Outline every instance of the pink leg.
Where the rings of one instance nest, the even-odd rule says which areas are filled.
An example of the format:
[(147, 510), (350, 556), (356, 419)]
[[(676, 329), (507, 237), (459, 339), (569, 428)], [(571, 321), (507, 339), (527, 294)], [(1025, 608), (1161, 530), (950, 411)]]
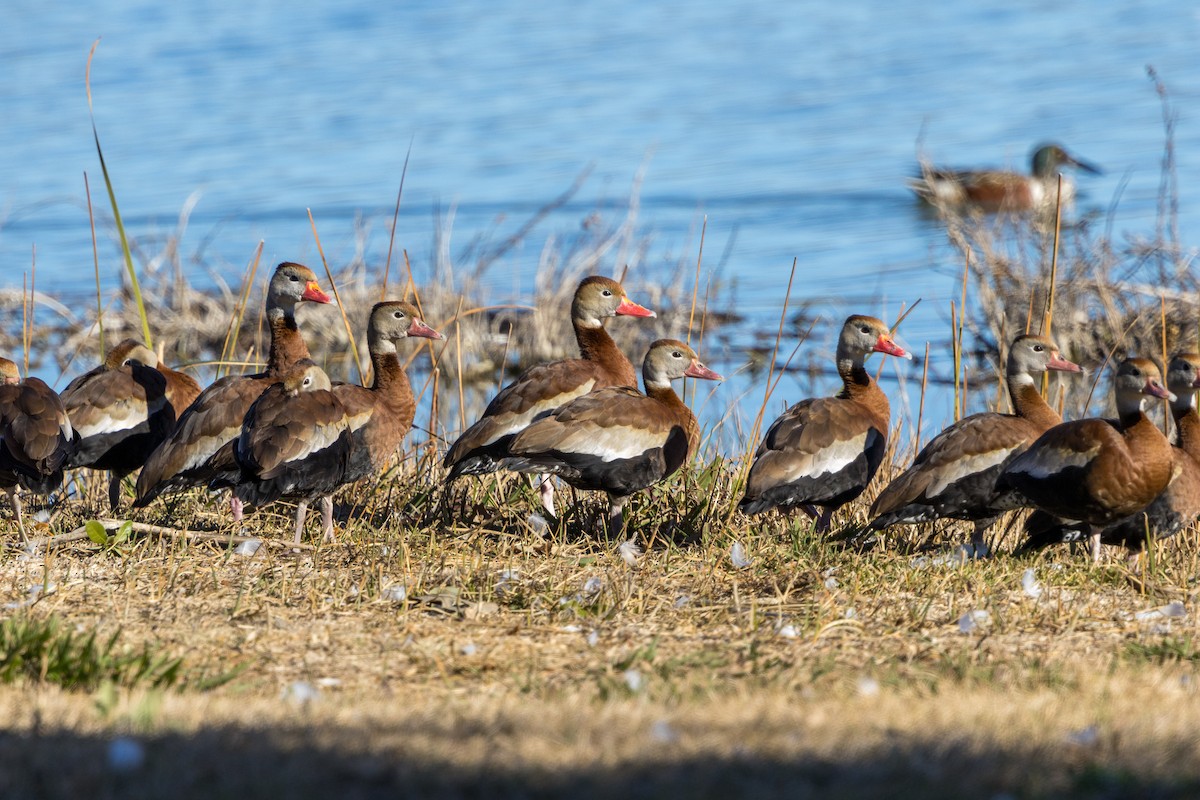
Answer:
[(17, 487), (14, 486), (7, 489), (7, 493), (14, 512), (14, 514), (22, 542), (27, 544), (28, 540), (23, 522), (22, 505), (18, 493)]
[(323, 541), (332, 543), (336, 541), (334, 534), (333, 515), (333, 502), (331, 496), (323, 496), (320, 501), (322, 514), (323, 536)]
[(244, 509), (242, 501), (233, 494), (231, 494), (230, 501), (231, 512), (235, 528), (240, 528), (243, 518), (243, 513)]
[(554, 496), (555, 492), (552, 475), (540, 475), (539, 493), (543, 507), (547, 511), (551, 518), (555, 518)]
[(296, 513), (294, 543), (299, 544), (302, 538), (308, 503), (307, 500), (301, 500), (298, 505)]
[(1090, 550), (1093, 564), (1097, 564), (1100, 562), (1101, 548), (1101, 536), (1099, 528), (1093, 527), (1089, 537)]

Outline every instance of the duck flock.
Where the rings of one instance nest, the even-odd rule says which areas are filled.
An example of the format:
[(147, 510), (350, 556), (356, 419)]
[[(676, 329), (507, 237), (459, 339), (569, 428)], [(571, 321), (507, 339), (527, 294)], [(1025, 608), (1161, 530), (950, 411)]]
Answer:
[[(233, 522), (240, 525), (244, 510), (284, 499), (297, 502), (294, 541), (302, 539), (308, 503), (320, 501), (323, 537), (334, 536), (332, 495), (342, 486), (379, 477), (396, 455), (414, 419), (415, 399), (397, 350), (407, 338), (445, 339), (422, 320), (416, 306), (401, 300), (380, 302), (370, 311), (367, 338), (374, 375), (371, 387), (333, 382), (311, 358), (293, 313), (300, 302), (330, 303), (313, 270), (292, 261), (279, 264), (270, 281), (266, 304), (271, 340), (267, 369), (254, 375), (224, 377), (203, 390), (190, 376), (164, 365), (147, 345), (129, 338), (112, 349), (102, 364), (72, 381), (60, 395), (35, 376), (21, 379), (15, 362), (0, 357), (0, 486), (7, 490), (20, 536), (26, 537), (20, 491), (49, 496), (62, 486), (66, 468), (108, 470), (110, 507), (119, 509), (123, 479), (137, 471), (135, 508), (188, 488), (229, 489)], [(1185, 351), (1170, 359), (1165, 383), (1155, 361), (1134, 356), (1119, 363), (1114, 380), (1117, 418), (1063, 421), (1038, 390), (1046, 371), (1081, 372), (1046, 336), (1022, 335), (1009, 344), (1005, 376), (1014, 413), (985, 412), (964, 418), (937, 434), (870, 505), (868, 531), (944, 519), (972, 522), (971, 555), (987, 554), (986, 533), (1006, 511), (1032, 507), (1018, 553), (1064, 542), (1087, 542), (1096, 561), (1104, 544), (1124, 546), (1135, 560), (1150, 540), (1172, 536), (1200, 516), (1200, 420), (1194, 399), (1200, 388), (1200, 354)], [(534, 366), (502, 389), (443, 456), (447, 482), (502, 470), (536, 474), (545, 512), (555, 517), (554, 480), (608, 494), (610, 536), (623, 534), (625, 500), (672, 475), (695, 455), (701, 432), (693, 414), (671, 387), (680, 378), (721, 380), (684, 341), (659, 339), (643, 355), (641, 392), (634, 366), (604, 328), (613, 316), (654, 317), (611, 278), (591, 276), (579, 283), (570, 311), (580, 357)], [(828, 532), (832, 514), (864, 493), (885, 457), (891, 417), (887, 397), (863, 366), (871, 353), (911, 359), (881, 320), (856, 314), (845, 320), (836, 346), (839, 394), (798, 401), (769, 426), (753, 457), (738, 510), (747, 515), (800, 510), (813, 519), (816, 534)], [(1037, 149), (1033, 176), (1014, 176), (1025, 184), (1066, 163), (1093, 169), (1058, 149)], [(1148, 398), (1168, 399), (1176, 428), (1173, 445), (1144, 412)], [(933, 171), (924, 178), (994, 188), (999, 178), (978, 172)]]

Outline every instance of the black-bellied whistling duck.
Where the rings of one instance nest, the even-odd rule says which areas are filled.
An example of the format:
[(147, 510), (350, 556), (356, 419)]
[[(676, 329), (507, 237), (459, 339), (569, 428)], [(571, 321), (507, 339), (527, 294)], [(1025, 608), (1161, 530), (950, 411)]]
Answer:
[(125, 476), (140, 468), (150, 454), (166, 437), (174, 427), (177, 417), (200, 392), (200, 386), (189, 376), (160, 364), (155, 352), (134, 339), (126, 339), (112, 348), (102, 364), (71, 381), (61, 395), (76, 435), (73, 453), (68, 463), (71, 468), (85, 467), (110, 471), (109, 504), (114, 511), (119, 507), (121, 483)]
[(996, 483), (1004, 467), (1045, 431), (1063, 420), (1044, 400), (1035, 379), (1049, 370), (1080, 372), (1080, 367), (1062, 357), (1056, 344), (1043, 336), (1026, 335), (1017, 337), (1010, 346), (1006, 368), (1007, 385), (1015, 414), (985, 412), (969, 416), (944, 429), (921, 450), (911, 466), (895, 479), (877, 497), (870, 510), (870, 529), (881, 530), (895, 524), (912, 523), (948, 518), (975, 522), (972, 544), (973, 555), (986, 554), (985, 532), (1005, 511), (1024, 506), (1023, 498), (1010, 488), (999, 490)]
[(0, 486), (8, 495), (22, 540), (27, 540), (18, 489), (22, 488), (46, 497), (62, 485), (64, 468), (68, 459), (73, 435), (71, 424), (59, 396), (39, 378), (31, 377), (21, 380), (17, 363), (0, 357)]
[(1145, 507), (1165, 489), (1173, 474), (1172, 447), (1143, 409), (1146, 397), (1175, 399), (1162, 385), (1160, 369), (1150, 359), (1134, 357), (1121, 362), (1114, 380), (1118, 418), (1114, 420), (1092, 418), (1065, 422), (1049, 429), (1007, 466), (1000, 479), (1020, 492), (1031, 506), (1071, 522), (1085, 523), (1093, 560), (1100, 560), (1100, 529)]
[[(443, 464), (449, 470), (448, 483), (463, 474), (480, 475), (503, 468), (513, 437), (537, 419), (589, 392), (610, 386), (636, 387), (636, 373), (629, 359), (622, 353), (604, 327), (606, 319), (619, 315), (654, 317), (655, 313), (631, 301), (620, 284), (606, 277), (592, 276), (582, 280), (574, 295), (571, 318), (581, 357), (538, 365), (529, 369), (508, 385), (491, 401), (480, 420), (464, 431), (448, 450)], [(540, 492), (544, 507), (553, 516), (553, 485), (548, 479), (541, 481)]]
[(890, 426), (890, 410), (887, 398), (863, 367), (865, 357), (874, 352), (911, 359), (911, 355), (894, 342), (889, 326), (874, 317), (854, 315), (846, 319), (839, 337), (836, 355), (837, 367), (844, 389), (834, 397), (807, 399), (794, 405), (772, 423), (757, 450), (747, 480), (747, 487), (738, 507), (746, 514), (758, 514), (773, 508), (784, 510), (799, 508), (815, 519), (818, 532), (827, 531), (832, 511), (858, 497), (869, 484), (883, 458)]
[(345, 407), (354, 442), (349, 466), (343, 481), (349, 483), (382, 472), (412, 426), (415, 412), (415, 401), (410, 382), (397, 355), (397, 343), (411, 336), (443, 341), (444, 336), (424, 323), (417, 308), (405, 301), (387, 301), (374, 305), (369, 319), (367, 337), (374, 375), (372, 388), (348, 384), (334, 384), (333, 392)]
[[(1174, 535), (1200, 516), (1200, 416), (1196, 408), (1196, 395), (1200, 388), (1200, 353), (1181, 353), (1173, 357), (1168, 367), (1167, 388), (1177, 398), (1170, 403), (1176, 431), (1176, 440), (1171, 452), (1173, 460), (1173, 476), (1165, 489), (1145, 508), (1104, 528), (1099, 535), (1102, 544), (1125, 546), (1135, 561), (1146, 544), (1148, 530), (1157, 539), (1164, 539)], [(1027, 538), (1015, 553), (1021, 554), (1055, 544), (1082, 540), (1088, 533), (1087, 526), (1067, 523), (1042, 511), (1035, 511), (1027, 521), (1025, 527)]]
[(272, 338), (265, 372), (247, 376), (226, 376), (205, 389), (184, 412), (171, 434), (149, 457), (139, 476), (135, 507), (146, 506), (162, 493), (204, 485), (213, 479), (217, 471), (208, 461), (225, 444), (238, 436), (244, 416), (253, 402), (267, 387), (276, 382), (297, 362), (309, 357), (309, 351), (299, 331), (294, 314), (295, 306), (302, 301), (329, 303), (330, 298), (321, 288), (314, 273), (307, 266), (285, 261), (277, 267), (269, 283), (266, 312)]
[(629, 387), (608, 387), (577, 398), (536, 421), (516, 435), (509, 446), (510, 460), (505, 466), (519, 471), (554, 474), (576, 488), (606, 491), (610, 502), (610, 532), (619, 534), (623, 529), (623, 508), (626, 498), (667, 478), (695, 454), (701, 432), (694, 415), (672, 389), (671, 381), (684, 377), (723, 381), (721, 376), (704, 366), (691, 348), (679, 340), (663, 339), (652, 343), (643, 363), (644, 395)]
[[(246, 413), (241, 431), (231, 446), (240, 471), (232, 486), (234, 494), (241, 503), (258, 506), (284, 498), (298, 500), (294, 533), (297, 544), (301, 540), (308, 502), (321, 497), (324, 539), (331, 540), (333, 533), (331, 493), (343, 482), (350, 459), (352, 436), (346, 409), (334, 394), (327, 374), (310, 360), (301, 360), (257, 398)], [(228, 483), (221, 479), (213, 488), (220, 488)]]

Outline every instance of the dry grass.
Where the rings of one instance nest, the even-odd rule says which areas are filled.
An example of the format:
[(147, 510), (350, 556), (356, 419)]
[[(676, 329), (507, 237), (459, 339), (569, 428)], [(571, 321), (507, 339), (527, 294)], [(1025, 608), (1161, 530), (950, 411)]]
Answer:
[[(349, 488), (339, 497), (339, 543), (295, 550), (271, 540), (249, 557), (214, 543), (151, 535), (111, 549), (78, 539), (31, 558), (10, 550), (0, 563), (0, 602), (23, 603), (34, 586), (52, 587), (16, 614), (56, 618), (183, 660), (183, 675), (233, 676), (212, 691), (103, 690), (93, 694), (65, 693), (35, 682), (1, 690), (0, 792), (5, 796), (204, 797), (281, 792), (291, 796), (430, 794), (444, 796), (803, 796), (1184, 795), (1197, 789), (1196, 668), (1200, 662), (1192, 595), (1200, 557), (1193, 535), (1167, 544), (1138, 583), (1117, 560), (1097, 568), (1063, 550), (1035, 562), (1001, 558), (964, 564), (913, 553), (927, 529), (884, 551), (862, 555), (813, 538), (807, 526), (777, 517), (725, 519), (737, 464), (718, 459), (674, 478), (634, 504), (629, 523), (649, 548), (633, 568), (594, 534), (604, 503), (585, 497), (554, 532), (539, 532), (528, 520), (537, 498), (520, 477), (467, 481), (450, 497), (429, 481), (428, 465), (405, 462), (378, 486)], [(219, 515), (198, 493), (150, 510), (144, 521), (228, 534)], [(111, 770), (103, 754), (117, 735), (129, 735), (145, 745), (146, 764), (128, 775)], [(54, 530), (70, 530), (101, 509), (105, 493), (99, 484), (51, 520)], [(260, 535), (286, 535), (288, 508), (255, 516)], [(1134, 613), (1179, 600), (1188, 607), (1183, 619), (1139, 620)], [(742, 542), (753, 563), (737, 570), (728, 555), (733, 541)], [(974, 632), (961, 633), (959, 619), (978, 609), (989, 613)], [(1044, 592), (1034, 599), (1021, 586), (1025, 569), (1033, 568)], [(839, 520), (849, 526), (863, 513), (856, 503)]]

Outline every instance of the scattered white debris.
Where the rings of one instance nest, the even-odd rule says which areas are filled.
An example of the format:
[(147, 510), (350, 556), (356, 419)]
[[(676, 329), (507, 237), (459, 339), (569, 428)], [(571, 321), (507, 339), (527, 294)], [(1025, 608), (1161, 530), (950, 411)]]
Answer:
[(497, 595), (503, 597), (511, 593), (519, 579), (519, 570), (515, 569), (503, 569), (499, 575), (499, 579), (494, 585), (494, 589)]
[(788, 624), (781, 627), (778, 631), (778, 635), (783, 638), (793, 639), (798, 637), (799, 633), (793, 625)]
[(618, 548), (618, 552), (623, 560), (631, 567), (636, 566), (640, 557), (643, 553), (643, 549), (633, 538), (622, 542)]
[(644, 679), (640, 671), (631, 668), (626, 670), (623, 675), (624, 681), (631, 692), (638, 693), (643, 687), (644, 683)]
[(251, 556), (255, 555), (263, 544), (262, 540), (258, 539), (249, 539), (238, 544), (233, 551), (234, 555), (247, 556)]
[(302, 681), (297, 681), (284, 688), (282, 694), (282, 698), (296, 706), (305, 706), (313, 702), (318, 698), (320, 693), (318, 689), (308, 682)]
[(753, 559), (747, 556), (745, 549), (741, 542), (735, 542), (730, 549), (730, 558), (733, 565), (736, 569), (743, 569), (748, 567), (753, 563)]
[(1099, 739), (1099, 728), (1094, 724), (1082, 729), (1071, 732), (1067, 735), (1066, 740), (1072, 744), (1083, 747), (1090, 747), (1096, 745)]
[(533, 533), (545, 537), (550, 531), (550, 525), (546, 518), (540, 514), (534, 513), (527, 518), (527, 522)]
[(1037, 580), (1034, 568), (1028, 568), (1023, 572), (1022, 579), (1022, 587), (1025, 594), (1030, 597), (1035, 599), (1041, 596), (1044, 590)]
[(407, 599), (407, 590), (405, 584), (391, 584), (383, 589), (380, 594), (380, 598), (386, 602), (401, 603)]
[(594, 629), (588, 633), (585, 640), (589, 647), (594, 647), (598, 644), (599, 640), (599, 635), (598, 631)]
[(570, 624), (563, 626), (562, 631), (570, 633), (578, 633), (582, 631), (582, 628), (578, 625), (573, 624)]
[(124, 773), (136, 771), (143, 766), (145, 759), (145, 751), (141, 743), (130, 737), (122, 736), (110, 741), (107, 752), (107, 762), (110, 769), (115, 772)]
[(990, 614), (985, 610), (978, 609), (965, 613), (958, 621), (958, 626), (960, 633), (967, 634), (974, 632), (979, 626), (988, 622), (990, 618)]
[(858, 680), (857, 685), (857, 689), (860, 696), (867, 697), (876, 697), (880, 692), (880, 685), (878, 681), (872, 677), (868, 676), (861, 676)]
[(840, 586), (839, 582), (836, 577), (830, 576), (825, 579), (824, 585), (826, 589), (831, 591), (836, 590)]
[(668, 721), (660, 719), (655, 722), (651, 727), (650, 734), (652, 739), (659, 743), (670, 744), (677, 742), (679, 737), (677, 732), (673, 728)]
[(474, 656), (477, 652), (477, 648), (475, 644), (471, 643), (466, 643), (460, 647), (461, 654), (465, 656)]
[(34, 522), (44, 524), (49, 524), (51, 517), (49, 510), (42, 509), (33, 514), (32, 518)]
[(341, 686), (343, 680), (333, 677), (325, 677), (317, 680), (316, 685), (321, 688), (335, 688)]
[(591, 576), (585, 582), (582, 591), (584, 595), (591, 596), (599, 595), (603, 587), (603, 582), (601, 578), (597, 576)]
[(856, 619), (858, 615), (856, 609), (853, 607), (849, 607), (845, 609), (843, 616), (847, 619)]
[(40, 596), (52, 594), (56, 588), (56, 584), (51, 584), (47, 585), (37, 584), (30, 585), (27, 589), (27, 598), (24, 600), (5, 603), (2, 607), (7, 610), (14, 610), (30, 606), (37, 602)]
[(1181, 618), (1186, 615), (1186, 609), (1184, 605), (1181, 601), (1174, 601), (1166, 605), (1151, 609), (1144, 610), (1136, 613), (1135, 618), (1140, 621)]
[(673, 603), (673, 608), (680, 609), (689, 605), (692, 601), (691, 595), (685, 593), (677, 596)]

